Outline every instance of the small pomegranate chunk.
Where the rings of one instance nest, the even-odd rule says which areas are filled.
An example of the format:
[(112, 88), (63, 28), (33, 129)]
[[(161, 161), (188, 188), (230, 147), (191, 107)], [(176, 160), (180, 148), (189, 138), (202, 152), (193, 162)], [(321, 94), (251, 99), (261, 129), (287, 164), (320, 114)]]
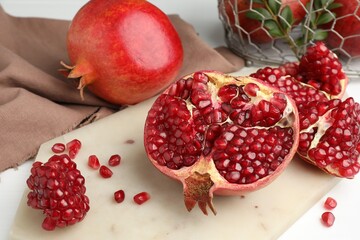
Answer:
[(325, 226), (330, 227), (334, 224), (335, 219), (335, 215), (334, 217), (333, 213), (329, 212), (324, 212), (321, 216), (322, 221)]
[(64, 152), (66, 147), (65, 146), (63, 143), (55, 143), (52, 147), (51, 149), (53, 153), (62, 153)]
[(143, 204), (144, 203), (150, 199), (150, 194), (146, 192), (141, 192), (137, 194), (133, 197), (134, 202), (138, 204), (139, 205)]
[(88, 158), (88, 166), (92, 168), (92, 169), (96, 169), (96, 170), (100, 168), (100, 163), (98, 157), (95, 155), (90, 155)]
[(114, 198), (117, 203), (120, 203), (124, 201), (125, 197), (125, 192), (123, 190), (119, 190), (114, 193)]
[(115, 166), (119, 165), (121, 160), (121, 156), (117, 154), (114, 155), (113, 155), (109, 158), (108, 162), (109, 166)]
[(333, 198), (332, 197), (328, 197), (324, 203), (324, 207), (329, 210), (330, 210), (334, 209), (337, 205), (337, 201)]
[(71, 141), (66, 144), (67, 150), (68, 148), (70, 158), (73, 159), (75, 158), (81, 148), (81, 142), (77, 139), (75, 139)]
[(42, 210), (46, 216), (42, 224), (43, 229), (51, 231), (58, 227), (63, 227), (74, 224), (81, 221), (89, 210), (89, 199), (85, 194), (86, 190), (85, 185), (85, 180), (78, 169), (76, 163), (72, 161), (68, 155), (64, 154), (62, 155), (53, 155), (46, 163), (36, 162), (35, 161), (31, 169), (31, 174), (27, 180), (27, 185), (31, 191), (27, 194), (27, 205), (33, 208)]
[[(255, 73), (251, 74), (252, 77), (259, 79), (287, 94), (295, 101), (299, 112), (300, 124), (300, 139), (297, 153), (306, 161), (316, 166), (320, 169), (334, 176), (348, 178), (352, 178), (360, 171), (360, 130), (360, 104), (355, 102), (353, 98), (350, 97), (344, 100), (340, 100), (344, 93), (347, 85), (348, 79), (343, 72), (341, 64), (335, 55), (321, 43), (318, 43), (309, 48), (307, 54), (301, 59), (300, 64), (292, 63), (285, 64), (278, 68), (267, 67), (260, 69)], [(336, 87), (331, 89), (330, 85)]]
[(99, 170), (100, 175), (104, 178), (110, 178), (113, 174), (113, 173), (107, 166), (103, 165), (102, 165)]

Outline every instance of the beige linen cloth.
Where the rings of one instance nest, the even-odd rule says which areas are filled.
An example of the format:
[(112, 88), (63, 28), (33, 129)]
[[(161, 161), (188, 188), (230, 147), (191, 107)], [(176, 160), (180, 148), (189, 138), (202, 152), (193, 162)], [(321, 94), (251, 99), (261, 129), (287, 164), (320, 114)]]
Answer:
[[(23, 18), (11, 16), (0, 7), (0, 172), (10, 167), (14, 167), (35, 156), (41, 144), (53, 138), (113, 113), (121, 110), (121, 107), (112, 105), (85, 91), (85, 101), (81, 100), (79, 93), (74, 82), (62, 76), (58, 71), (61, 60), (69, 64), (66, 49), (66, 34), (70, 21), (36, 18)], [(216, 70), (224, 72), (232, 72), (240, 69), (243, 65), (243, 61), (224, 47), (214, 49), (208, 46), (197, 34), (194, 28), (176, 15), (171, 15), (170, 18), (181, 38), (184, 49), (184, 62), (179, 77), (197, 70)]]

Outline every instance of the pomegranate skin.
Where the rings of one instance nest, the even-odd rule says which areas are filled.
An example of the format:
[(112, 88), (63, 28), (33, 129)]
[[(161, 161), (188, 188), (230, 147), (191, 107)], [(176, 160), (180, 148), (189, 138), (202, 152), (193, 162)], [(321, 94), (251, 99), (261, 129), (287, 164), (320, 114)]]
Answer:
[(183, 50), (180, 38), (169, 19), (160, 9), (145, 0), (109, 0), (105, 1), (99, 0), (91, 0), (78, 11), (73, 20), (68, 31), (67, 40), (67, 50), (72, 65), (68, 78), (80, 78), (79, 89), (83, 89), (86, 85), (89, 90), (99, 97), (117, 105), (128, 105), (135, 104), (153, 96), (169, 85), (173, 81), (182, 65), (183, 57)]

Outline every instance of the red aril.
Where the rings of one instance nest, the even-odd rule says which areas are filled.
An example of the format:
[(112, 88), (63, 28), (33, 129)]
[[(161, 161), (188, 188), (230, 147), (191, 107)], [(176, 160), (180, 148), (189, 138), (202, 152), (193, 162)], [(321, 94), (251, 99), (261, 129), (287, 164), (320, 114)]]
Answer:
[(150, 199), (150, 194), (146, 192), (141, 192), (137, 194), (133, 197), (134, 202), (139, 205), (143, 204), (144, 203)]
[(334, 209), (337, 205), (337, 201), (333, 198), (332, 197), (328, 197), (325, 201), (324, 203), (324, 207), (329, 210), (330, 210)]
[(110, 177), (114, 174), (113, 173), (107, 166), (103, 165), (102, 165), (99, 170), (100, 175), (104, 178), (112, 178)]
[(158, 93), (173, 81), (182, 65), (183, 51), (180, 39), (175, 29), (169, 19), (162, 11), (152, 4), (144, 0), (106, 0), (92, 0), (85, 4), (77, 13), (73, 19), (68, 32), (67, 41), (67, 49), (72, 66), (63, 65), (70, 71), (68, 78), (80, 78), (79, 88), (82, 92), (85, 87), (98, 96), (114, 104), (134, 104), (151, 97)]
[(207, 214), (207, 205), (215, 214), (215, 209), (212, 203), (213, 194), (232, 195), (257, 190), (272, 182), (287, 166), (295, 153), (298, 145), (299, 123), (298, 115), (295, 103), (285, 94), (250, 77), (235, 78), (218, 72), (197, 72), (182, 78), (172, 85), (156, 99), (147, 116), (144, 132), (144, 141), (146, 152), (152, 164), (163, 173), (181, 182), (184, 187), (184, 199), (186, 208), (190, 211), (197, 203), (204, 214)]
[(115, 154), (111, 156), (108, 161), (109, 166), (116, 166), (120, 164), (121, 160), (121, 156), (119, 154)]
[(328, 227), (330, 227), (334, 224), (335, 218), (334, 214), (331, 212), (325, 212), (321, 215), (321, 219), (324, 225)]
[(78, 153), (81, 148), (82, 144), (81, 143), (78, 139), (74, 139), (72, 140), (66, 144), (66, 147), (68, 150), (70, 158), (73, 159), (76, 157)]
[(88, 158), (88, 166), (91, 167), (91, 168), (96, 170), (100, 168), (100, 163), (98, 157), (95, 155), (90, 155)]
[(114, 195), (114, 200), (118, 203), (120, 203), (124, 201), (125, 197), (125, 192), (123, 190), (119, 190), (115, 192)]
[(66, 147), (65, 146), (63, 143), (55, 143), (52, 147), (52, 149), (51, 147), (52, 152), (56, 153), (60, 153), (64, 152)]

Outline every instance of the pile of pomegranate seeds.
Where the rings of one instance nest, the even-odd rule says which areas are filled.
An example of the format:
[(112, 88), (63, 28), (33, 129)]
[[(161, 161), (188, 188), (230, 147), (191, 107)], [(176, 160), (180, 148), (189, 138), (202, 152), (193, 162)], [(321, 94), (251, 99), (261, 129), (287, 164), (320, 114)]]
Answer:
[[(81, 144), (78, 140), (69, 142), (72, 144), (66, 144), (70, 154), (52, 155), (47, 162), (43, 163), (37, 161), (33, 163), (31, 170), (31, 174), (27, 180), (27, 185), (31, 191), (27, 194), (27, 205), (35, 209), (41, 209), (46, 216), (42, 224), (42, 228), (46, 230), (51, 231), (58, 227), (65, 227), (74, 224), (83, 220), (89, 210), (89, 199), (85, 194), (86, 190), (85, 185), (85, 179), (77, 168), (76, 164), (69, 155), (75, 156), (80, 148)], [(55, 153), (61, 153), (65, 151), (65, 145), (60, 143), (55, 143), (51, 149)]]

